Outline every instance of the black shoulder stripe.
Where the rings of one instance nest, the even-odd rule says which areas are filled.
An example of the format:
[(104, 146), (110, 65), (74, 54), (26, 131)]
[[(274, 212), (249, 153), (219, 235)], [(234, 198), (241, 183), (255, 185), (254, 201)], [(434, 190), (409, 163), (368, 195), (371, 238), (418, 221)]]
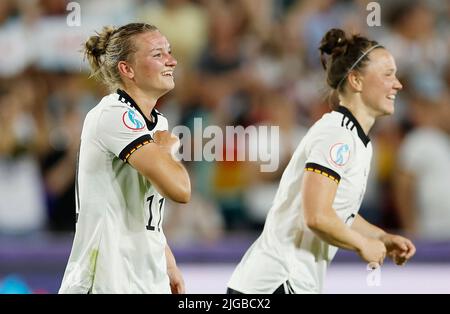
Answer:
[(350, 110), (349, 110), (345, 107), (341, 106), (337, 106), (339, 107), (334, 111), (340, 112), (343, 115), (341, 123), (341, 126), (344, 127), (344, 122), (347, 117), (348, 121), (345, 126), (348, 130), (349, 126), (349, 123), (352, 122), (353, 124), (349, 130), (353, 130), (355, 126), (356, 127), (358, 135), (359, 139), (360, 138), (366, 148), (370, 140), (368, 136), (367, 136), (358, 121), (353, 115)]
[(348, 130), (349, 125), (351, 121), (350, 119), (349, 119), (346, 124), (347, 125), (345, 125)]
[(123, 149), (119, 155), (119, 158), (125, 162), (127, 162), (129, 157), (138, 149), (152, 141), (152, 137), (148, 134), (146, 134), (136, 139), (129, 144)]
[(306, 163), (305, 168), (306, 171), (311, 171), (316, 173), (321, 174), (329, 178), (337, 183), (339, 183), (341, 179), (340, 175), (333, 170), (318, 164), (314, 163)]
[(164, 116), (160, 111), (155, 108), (152, 109), (156, 112), (157, 116), (158, 115)]

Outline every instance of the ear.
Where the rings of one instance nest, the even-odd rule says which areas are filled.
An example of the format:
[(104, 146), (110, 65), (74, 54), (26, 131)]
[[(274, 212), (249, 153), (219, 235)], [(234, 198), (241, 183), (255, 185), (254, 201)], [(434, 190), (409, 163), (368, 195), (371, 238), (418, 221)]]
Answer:
[(123, 76), (129, 79), (133, 79), (134, 77), (134, 71), (130, 64), (125, 61), (119, 61), (118, 66), (119, 73)]
[(361, 92), (362, 90), (362, 81), (363, 81), (361, 76), (358, 72), (354, 71), (351, 71), (348, 76), (348, 84), (351, 89), (352, 90), (356, 92)]

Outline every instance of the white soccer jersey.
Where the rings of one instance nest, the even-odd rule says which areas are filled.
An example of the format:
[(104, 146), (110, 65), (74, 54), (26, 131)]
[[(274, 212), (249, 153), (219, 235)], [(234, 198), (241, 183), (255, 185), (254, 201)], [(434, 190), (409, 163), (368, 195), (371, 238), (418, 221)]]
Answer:
[(227, 286), (242, 293), (272, 293), (279, 287), (287, 282), (291, 292), (300, 293), (320, 293), (322, 289), (327, 266), (337, 252), (337, 248), (323, 241), (306, 226), (301, 201), (301, 183), (305, 171), (315, 171), (337, 182), (338, 186), (333, 206), (340, 219), (350, 226), (360, 207), (366, 187), (372, 153), (372, 147), (370, 141), (357, 121), (347, 108), (340, 106), (337, 110), (326, 114), (314, 124), (299, 144), (282, 176), (278, 190), (266, 220), (263, 232), (248, 250), (235, 270)]
[[(76, 230), (72, 249), (59, 293), (171, 293), (167, 274), (165, 253), (166, 239), (161, 227), (164, 213), (164, 198), (159, 194), (148, 180), (127, 163), (129, 156), (136, 150), (150, 142), (155, 131), (168, 129), (167, 119), (154, 109), (151, 114), (153, 118), (152, 122), (145, 117), (131, 97), (122, 90), (118, 91), (103, 98), (100, 103), (87, 114), (82, 131), (77, 178), (77, 219)], [(158, 162), (149, 158), (148, 162)]]

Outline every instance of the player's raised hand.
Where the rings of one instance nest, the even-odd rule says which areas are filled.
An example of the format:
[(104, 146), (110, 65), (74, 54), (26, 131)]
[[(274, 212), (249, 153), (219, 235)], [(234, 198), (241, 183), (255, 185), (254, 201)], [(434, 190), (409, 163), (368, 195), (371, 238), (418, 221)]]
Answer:
[(180, 139), (168, 131), (156, 131), (153, 136), (154, 141), (160, 148), (165, 149), (173, 155), (174, 155), (177, 150), (178, 150), (180, 145)]
[(408, 239), (404, 237), (398, 235), (388, 234), (384, 234), (380, 239), (385, 245), (387, 251), (387, 255), (393, 260), (395, 264), (399, 265), (403, 265), (416, 253), (416, 249), (413, 243)]

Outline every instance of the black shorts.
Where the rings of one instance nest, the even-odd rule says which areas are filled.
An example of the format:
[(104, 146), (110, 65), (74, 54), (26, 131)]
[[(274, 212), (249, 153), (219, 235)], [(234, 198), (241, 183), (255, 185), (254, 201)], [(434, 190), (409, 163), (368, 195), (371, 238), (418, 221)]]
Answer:
[[(291, 285), (290, 285), (289, 281), (286, 281), (277, 288), (272, 294), (295, 294), (294, 290), (293, 290)], [(227, 294), (245, 294), (241, 292), (228, 287), (227, 290)]]

